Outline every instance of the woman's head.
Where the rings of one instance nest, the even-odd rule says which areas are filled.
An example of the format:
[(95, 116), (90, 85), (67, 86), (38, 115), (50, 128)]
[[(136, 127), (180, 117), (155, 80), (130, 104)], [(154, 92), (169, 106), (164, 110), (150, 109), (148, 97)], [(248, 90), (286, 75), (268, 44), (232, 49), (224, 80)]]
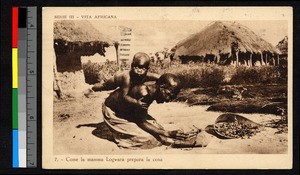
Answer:
[(179, 78), (175, 75), (170, 73), (165, 73), (167, 74), (164, 74), (158, 79), (156, 83), (158, 88), (156, 101), (159, 103), (168, 102), (174, 100), (177, 96), (181, 89), (181, 82)]

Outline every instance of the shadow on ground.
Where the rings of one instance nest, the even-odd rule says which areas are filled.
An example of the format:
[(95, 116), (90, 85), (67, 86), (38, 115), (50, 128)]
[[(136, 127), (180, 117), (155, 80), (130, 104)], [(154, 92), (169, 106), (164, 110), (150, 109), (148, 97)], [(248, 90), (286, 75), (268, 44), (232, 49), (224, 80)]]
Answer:
[(112, 133), (109, 129), (104, 122), (100, 122), (102, 123), (97, 123), (83, 124), (77, 125), (76, 128), (85, 127), (90, 127), (95, 128), (92, 132), (93, 135), (97, 137), (102, 139), (106, 139), (107, 140), (115, 143), (115, 141), (113, 137)]
[[(112, 133), (109, 129), (105, 124), (104, 122), (100, 122), (102, 123), (97, 123), (83, 124), (77, 125), (76, 128), (85, 127), (90, 127), (95, 128), (92, 132), (93, 135), (97, 137), (102, 139), (106, 139), (107, 140), (115, 143), (115, 141), (113, 137)], [(205, 129), (206, 132), (220, 139), (228, 139), (217, 134), (214, 130), (213, 125), (208, 125)]]

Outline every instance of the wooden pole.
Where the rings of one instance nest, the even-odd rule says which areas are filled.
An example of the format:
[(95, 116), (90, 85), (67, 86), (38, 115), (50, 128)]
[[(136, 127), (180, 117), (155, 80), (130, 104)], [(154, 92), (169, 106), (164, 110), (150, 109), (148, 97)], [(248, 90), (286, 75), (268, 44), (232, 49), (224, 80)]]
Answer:
[(54, 60), (53, 69), (54, 76), (53, 87), (54, 85), (53, 89), (56, 93), (59, 100), (60, 99), (63, 97), (63, 93), (61, 88), (61, 84), (59, 79), (56, 65), (56, 54), (53, 48), (53, 62)]
[(117, 64), (120, 70), (120, 63), (119, 56), (119, 52), (118, 48), (119, 44), (120, 43), (116, 42), (114, 44), (116, 50), (116, 54)]
[(276, 66), (275, 57), (276, 56), (272, 56), (272, 63), (275, 67)]
[(220, 55), (217, 55), (215, 56), (216, 60), (217, 65), (220, 61)]
[(250, 61), (249, 66), (252, 67), (253, 67), (253, 59), (252, 61), (253, 57), (252, 59), (252, 53), (250, 53)]
[(238, 52), (234, 53), (236, 54), (236, 67), (240, 66), (239, 65), (239, 57)]

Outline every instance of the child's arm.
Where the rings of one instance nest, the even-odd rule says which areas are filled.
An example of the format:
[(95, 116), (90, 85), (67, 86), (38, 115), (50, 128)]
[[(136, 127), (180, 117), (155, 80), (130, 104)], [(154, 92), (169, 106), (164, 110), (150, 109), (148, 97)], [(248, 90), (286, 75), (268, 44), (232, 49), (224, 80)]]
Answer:
[(150, 73), (148, 72), (146, 76), (148, 81), (155, 81), (159, 79), (160, 77), (160, 75), (155, 73)]
[(130, 83), (130, 79), (126, 78), (127, 77), (124, 77), (123, 82), (123, 87), (122, 85), (120, 92), (120, 96), (118, 96), (124, 100), (124, 101), (133, 106), (137, 107), (141, 107), (145, 109), (147, 109), (149, 105), (147, 103), (141, 102), (141, 101), (130, 96), (129, 97)]

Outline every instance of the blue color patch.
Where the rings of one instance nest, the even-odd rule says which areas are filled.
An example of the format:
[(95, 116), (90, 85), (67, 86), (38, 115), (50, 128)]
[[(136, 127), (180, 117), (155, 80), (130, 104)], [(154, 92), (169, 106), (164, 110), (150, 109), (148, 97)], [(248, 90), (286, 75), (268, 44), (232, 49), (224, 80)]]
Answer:
[(19, 168), (19, 157), (18, 153), (19, 149), (18, 140), (18, 130), (13, 130), (13, 168)]

